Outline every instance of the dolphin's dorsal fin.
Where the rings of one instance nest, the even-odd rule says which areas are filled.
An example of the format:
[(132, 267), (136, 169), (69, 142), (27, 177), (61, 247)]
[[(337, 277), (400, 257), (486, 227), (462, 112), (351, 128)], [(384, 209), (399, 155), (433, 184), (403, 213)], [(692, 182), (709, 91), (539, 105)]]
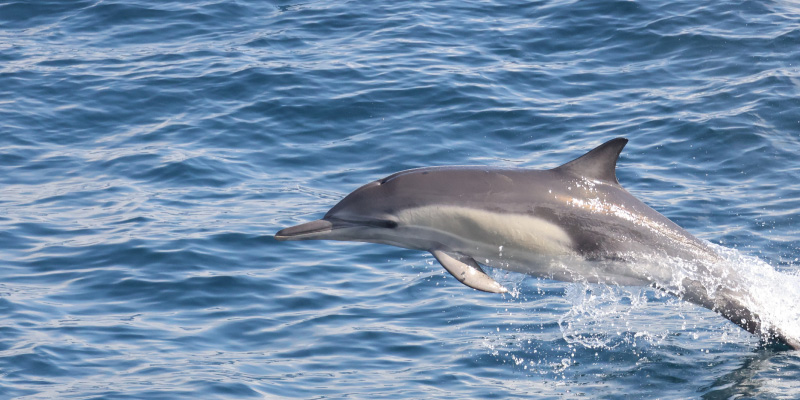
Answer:
[(603, 181), (619, 185), (615, 172), (618, 157), (628, 140), (624, 138), (617, 138), (606, 142), (590, 151), (582, 156), (558, 167), (555, 170), (567, 172), (579, 176), (591, 179)]

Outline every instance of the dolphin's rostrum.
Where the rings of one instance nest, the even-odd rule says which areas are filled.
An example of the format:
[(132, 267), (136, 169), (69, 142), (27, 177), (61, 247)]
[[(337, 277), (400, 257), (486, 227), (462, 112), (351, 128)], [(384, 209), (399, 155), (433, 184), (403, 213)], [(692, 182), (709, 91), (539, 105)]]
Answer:
[(618, 138), (609, 141), (572, 161), (553, 169), (541, 170), (463, 166), (420, 168), (399, 172), (360, 187), (330, 209), (322, 219), (281, 230), (274, 237), (279, 240), (304, 240), (321, 239), (372, 242), (431, 252), (447, 271), (465, 285), (487, 292), (501, 293), (507, 290), (486, 274), (479, 264), (557, 280), (628, 285), (651, 285), (676, 295), (683, 299), (718, 312), (746, 330), (800, 349), (798, 338), (788, 337), (777, 327), (768, 324), (747, 307), (745, 282), (706, 244), (637, 199), (620, 186), (615, 173), (617, 160), (628, 139)]

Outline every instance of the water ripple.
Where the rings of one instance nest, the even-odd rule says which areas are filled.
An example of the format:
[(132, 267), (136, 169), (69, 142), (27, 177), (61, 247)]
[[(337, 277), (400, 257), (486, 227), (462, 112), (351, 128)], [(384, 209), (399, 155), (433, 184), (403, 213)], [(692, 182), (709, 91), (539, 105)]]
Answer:
[(12, 1), (0, 5), (0, 363), (0, 397), (7, 398), (228, 398), (248, 397), (491, 398), (528, 397), (649, 397), (656, 391), (664, 398), (797, 397), (798, 357), (765, 345), (714, 314), (645, 289), (576, 286), (490, 271), (518, 295), (505, 298), (467, 290), (442, 271), (429, 256), (396, 248), (348, 243), (278, 243), (271, 235), (279, 228), (317, 218), (344, 195), (364, 183), (409, 167), (462, 164), (541, 168), (556, 166), (611, 137), (629, 137), (617, 174), (626, 189), (695, 234), (796, 276), (799, 263), (800, 168), (798, 160), (800, 7), (782, 1), (714, 4), (621, 1), (449, 2), (268, 2)]

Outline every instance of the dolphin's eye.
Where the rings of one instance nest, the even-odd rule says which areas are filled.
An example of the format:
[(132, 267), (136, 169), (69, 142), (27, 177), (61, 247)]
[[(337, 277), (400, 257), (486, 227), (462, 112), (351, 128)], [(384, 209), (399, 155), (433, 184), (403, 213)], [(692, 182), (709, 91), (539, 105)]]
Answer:
[(369, 224), (371, 225), (379, 227), (391, 229), (395, 228), (399, 225), (396, 221), (388, 220), (375, 220), (377, 221), (373, 221)]
[(399, 225), (396, 221), (388, 220), (381, 220), (375, 219), (377, 220), (372, 220), (361, 222), (362, 225), (366, 225), (374, 227), (384, 228), (393, 229), (391, 228), (395, 228)]

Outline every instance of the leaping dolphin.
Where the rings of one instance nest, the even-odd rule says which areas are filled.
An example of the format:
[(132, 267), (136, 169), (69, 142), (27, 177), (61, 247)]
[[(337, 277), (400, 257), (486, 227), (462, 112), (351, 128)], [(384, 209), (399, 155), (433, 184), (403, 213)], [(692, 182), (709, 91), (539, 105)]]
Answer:
[(450, 274), (467, 286), (486, 292), (503, 293), (507, 290), (483, 271), (479, 264), (562, 281), (653, 286), (717, 312), (748, 331), (800, 350), (800, 339), (784, 335), (779, 328), (766, 323), (747, 306), (745, 282), (734, 269), (723, 266), (719, 255), (711, 247), (637, 199), (621, 186), (616, 177), (616, 162), (628, 139), (616, 138), (557, 168), (542, 170), (472, 166), (430, 167), (401, 171), (358, 188), (329, 210), (322, 219), (284, 229), (275, 234), (276, 240), (336, 240), (378, 243), (430, 252)]

